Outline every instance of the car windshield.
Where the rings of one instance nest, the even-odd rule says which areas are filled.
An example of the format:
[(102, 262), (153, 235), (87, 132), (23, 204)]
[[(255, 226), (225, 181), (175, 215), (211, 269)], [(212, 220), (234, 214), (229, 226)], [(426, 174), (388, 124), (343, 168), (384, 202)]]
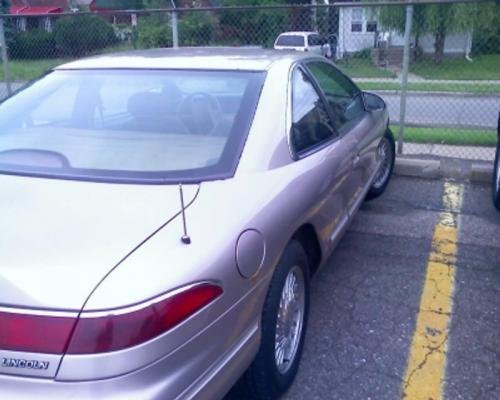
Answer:
[(179, 70), (56, 70), (0, 104), (0, 173), (45, 176), (56, 178), (112, 181), (167, 182), (190, 182), (225, 178), (233, 175), (251, 123), (264, 77), (264, 72)]
[(278, 37), (276, 44), (278, 46), (303, 47), (305, 43), (303, 36), (295, 35), (283, 35)]

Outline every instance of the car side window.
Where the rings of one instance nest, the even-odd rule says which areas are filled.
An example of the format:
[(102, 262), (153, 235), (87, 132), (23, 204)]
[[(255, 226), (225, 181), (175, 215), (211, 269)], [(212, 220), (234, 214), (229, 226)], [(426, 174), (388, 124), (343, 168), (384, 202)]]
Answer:
[(293, 72), (292, 79), (292, 124), (291, 139), (294, 150), (299, 154), (313, 147), (334, 137), (335, 133), (325, 105), (312, 83), (305, 73), (299, 67)]
[(276, 42), (276, 45), (281, 46), (302, 47), (304, 46), (304, 36), (296, 35), (281, 35), (283, 36), (279, 36)]
[(308, 38), (308, 45), (311, 46), (318, 46), (322, 44), (321, 41), (322, 43), (321, 37), (318, 35), (310, 35)]
[(365, 111), (363, 102), (362, 93), (358, 87), (349, 79), (335, 68), (324, 62), (309, 62), (307, 66), (325, 95), (332, 111), (333, 123), (334, 128), (340, 133), (344, 133), (364, 115)]

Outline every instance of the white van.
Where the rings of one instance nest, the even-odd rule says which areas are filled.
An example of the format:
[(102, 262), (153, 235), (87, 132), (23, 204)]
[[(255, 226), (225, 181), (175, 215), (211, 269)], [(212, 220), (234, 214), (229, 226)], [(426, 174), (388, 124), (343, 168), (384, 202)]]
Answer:
[(329, 44), (322, 38), (318, 32), (297, 31), (293, 32), (282, 32), (277, 38), (274, 44), (274, 49), (281, 50), (288, 50), (307, 51), (327, 57), (331, 57), (331, 52)]

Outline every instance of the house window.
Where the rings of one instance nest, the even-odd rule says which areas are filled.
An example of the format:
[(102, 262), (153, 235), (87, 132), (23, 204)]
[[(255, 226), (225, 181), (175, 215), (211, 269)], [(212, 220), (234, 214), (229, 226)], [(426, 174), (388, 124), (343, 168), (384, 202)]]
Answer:
[(366, 24), (366, 31), (369, 32), (376, 32), (377, 30), (377, 22), (375, 21), (368, 21)]
[(361, 8), (353, 8), (351, 11), (351, 32), (362, 32), (363, 20), (363, 9)]

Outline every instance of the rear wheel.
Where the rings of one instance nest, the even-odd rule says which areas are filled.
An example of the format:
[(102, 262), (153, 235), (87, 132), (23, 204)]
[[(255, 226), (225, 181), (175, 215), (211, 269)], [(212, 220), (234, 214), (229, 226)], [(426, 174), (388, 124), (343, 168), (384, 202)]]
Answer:
[(380, 166), (372, 182), (372, 184), (367, 194), (366, 199), (369, 200), (380, 196), (385, 190), (391, 177), (393, 171), (395, 160), (395, 144), (392, 132), (388, 129), (382, 138), (380, 142), (377, 150), (380, 161)]
[(272, 278), (265, 301), (262, 314), (262, 335), (260, 348), (255, 359), (242, 378), (241, 384), (247, 398), (263, 400), (276, 399), (290, 387), (297, 372), (303, 347), (308, 314), (309, 296), (309, 277), (308, 262), (306, 254), (299, 242), (292, 240), (286, 248)]

